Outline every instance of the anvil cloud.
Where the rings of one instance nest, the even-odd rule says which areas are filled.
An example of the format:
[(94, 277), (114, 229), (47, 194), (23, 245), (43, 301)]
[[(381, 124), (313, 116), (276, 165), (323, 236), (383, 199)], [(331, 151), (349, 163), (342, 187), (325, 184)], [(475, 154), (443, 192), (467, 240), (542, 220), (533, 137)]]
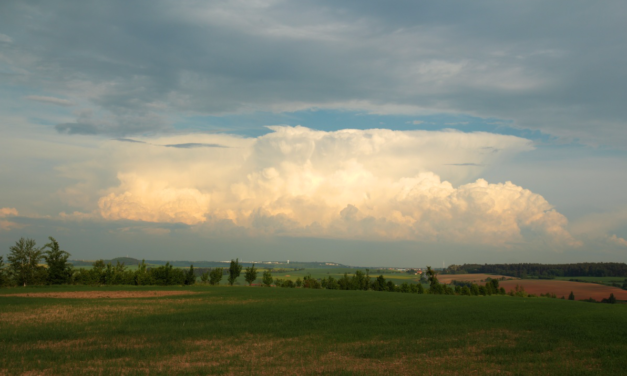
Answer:
[[(200, 136), (201, 141), (224, 147), (180, 150), (161, 146), (185, 141), (192, 136), (156, 139), (145, 143), (111, 141), (108, 147), (125, 156), (125, 161), (113, 162), (121, 168), (118, 172), (119, 186), (110, 188), (98, 201), (98, 213), (105, 219), (172, 223), (179, 222), (191, 225), (203, 224), (210, 228), (213, 223), (228, 221), (234, 226), (250, 229), (253, 233), (369, 239), (395, 239), (460, 242), (500, 245), (545, 239), (559, 246), (577, 246), (578, 242), (566, 231), (567, 220), (541, 196), (509, 182), (492, 184), (482, 179), (473, 180), (483, 165), (490, 164), (507, 155), (533, 148), (528, 141), (517, 137), (480, 133), (372, 130), (316, 131), (301, 127), (277, 127), (271, 133), (251, 140), (227, 136)], [(439, 173), (454, 181), (474, 180), (457, 186), (442, 180)]]

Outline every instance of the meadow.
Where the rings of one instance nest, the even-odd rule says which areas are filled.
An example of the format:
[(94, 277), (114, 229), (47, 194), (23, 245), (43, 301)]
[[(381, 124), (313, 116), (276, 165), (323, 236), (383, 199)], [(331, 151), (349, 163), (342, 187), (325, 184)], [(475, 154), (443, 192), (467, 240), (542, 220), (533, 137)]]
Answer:
[(93, 374), (106, 375), (184, 374), (317, 375), (443, 374), (580, 375), (621, 375), (627, 367), (627, 304), (599, 304), (544, 298), (520, 298), (505, 296), (445, 296), (379, 292), (220, 286), (152, 287), (64, 287), (8, 288), (0, 290), (0, 374), (63, 375)]
[[(314, 278), (319, 279), (327, 278), (330, 276), (336, 279), (343, 277), (345, 273), (351, 276), (358, 270), (360, 270), (366, 274), (366, 268), (336, 267), (337, 268), (306, 268), (303, 270), (298, 270), (272, 273), (273, 278), (276, 278), (295, 281), (300, 277), (301, 281), (304, 277), (309, 275)], [(380, 270), (372, 268), (369, 271), (371, 277), (375, 278), (381, 274), (386, 280), (390, 280), (396, 284), (409, 283), (417, 284), (419, 281), (419, 276), (402, 272), (396, 272), (389, 270)], [(428, 283), (423, 285), (428, 288)]]
[(587, 282), (594, 283), (609, 285), (615, 284), (622, 285), (627, 278), (623, 277), (605, 277), (583, 276), (577, 276), (573, 277), (555, 277), (555, 279), (560, 280), (571, 281), (569, 280), (583, 281)]

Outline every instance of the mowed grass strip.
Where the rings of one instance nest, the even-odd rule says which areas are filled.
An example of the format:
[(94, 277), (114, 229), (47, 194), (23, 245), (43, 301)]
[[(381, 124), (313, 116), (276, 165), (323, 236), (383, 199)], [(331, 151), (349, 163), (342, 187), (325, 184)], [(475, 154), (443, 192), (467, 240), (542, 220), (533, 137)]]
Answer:
[[(173, 287), (165, 289), (191, 291), (196, 294), (153, 298), (91, 299), (35, 298), (0, 296), (0, 373), (9, 374), (268, 374), (378, 375), (383, 374), (605, 374), (623, 374), (627, 364), (627, 306), (588, 303), (538, 298), (439, 296), (376, 292), (234, 287)], [(88, 291), (84, 288), (65, 288), (54, 291)], [(150, 291), (150, 288), (125, 288), (124, 291)], [(32, 288), (32, 292), (51, 291)]]

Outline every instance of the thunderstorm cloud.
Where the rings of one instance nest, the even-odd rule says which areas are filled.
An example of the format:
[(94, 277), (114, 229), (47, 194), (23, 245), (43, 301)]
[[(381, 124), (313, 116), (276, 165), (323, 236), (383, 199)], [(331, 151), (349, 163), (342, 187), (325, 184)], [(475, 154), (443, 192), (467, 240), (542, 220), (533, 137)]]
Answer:
[[(533, 148), (528, 141), (520, 138), (483, 133), (371, 130), (316, 131), (302, 127), (272, 127), (273, 132), (260, 137), (247, 139), (230, 136), (204, 136), (207, 143), (229, 144), (230, 148), (197, 148), (191, 149), (159, 148), (149, 144), (119, 143), (109, 146), (132, 158), (132, 162), (125, 161), (118, 172), (119, 185), (111, 188), (98, 201), (99, 214), (106, 219), (172, 223), (177, 222), (208, 227), (225, 221), (256, 233), (358, 239), (391, 239), (464, 242), (497, 245), (505, 245), (540, 239), (564, 246), (578, 246), (566, 229), (567, 220), (541, 196), (509, 182), (495, 184), (469, 176), (467, 171), (447, 167), (446, 161), (471, 159), (482, 163)], [(453, 181), (472, 180), (456, 186), (440, 177), (438, 173), (446, 174)], [(487, 147), (501, 149), (501, 156), (485, 152)], [(153, 143), (163, 143), (169, 141), (161, 138)]]

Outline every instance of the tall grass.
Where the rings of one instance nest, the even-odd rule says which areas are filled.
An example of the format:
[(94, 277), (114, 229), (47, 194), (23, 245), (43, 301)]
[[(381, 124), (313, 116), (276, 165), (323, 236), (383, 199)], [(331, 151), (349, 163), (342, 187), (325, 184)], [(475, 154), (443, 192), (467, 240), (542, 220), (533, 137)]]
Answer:
[[(0, 374), (42, 373), (51, 374), (403, 374), (563, 374), (592, 375), (623, 374), (627, 368), (627, 305), (590, 304), (556, 299), (523, 299), (504, 296), (443, 296), (370, 292), (296, 289), (192, 286), (159, 289), (193, 291), (198, 294), (142, 299), (61, 299), (0, 296)], [(86, 291), (90, 288), (67, 287), (63, 288), (30, 288), (27, 292), (62, 291)], [(154, 289), (148, 287), (94, 288), (95, 289), (144, 291)], [(22, 292), (26, 289), (3, 289), (2, 294)]]

